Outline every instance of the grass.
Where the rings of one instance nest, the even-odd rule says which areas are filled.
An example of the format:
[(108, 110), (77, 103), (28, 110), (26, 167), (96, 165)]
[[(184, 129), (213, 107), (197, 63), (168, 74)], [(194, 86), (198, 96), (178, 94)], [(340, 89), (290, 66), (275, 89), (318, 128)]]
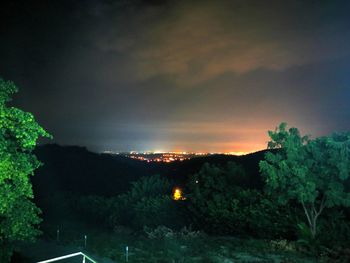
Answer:
[[(56, 235), (57, 225), (43, 225), (44, 236), (41, 239), (48, 243), (58, 243), (59, 247), (64, 247), (75, 248), (78, 250), (85, 250), (88, 254), (98, 256), (101, 263), (108, 262), (101, 257), (107, 258), (113, 262), (126, 262), (125, 251), (127, 245), (129, 249), (129, 255), (128, 262), (161, 263), (211, 262), (215, 263), (244, 262), (273, 262), (277, 263), (308, 262), (312, 263), (317, 262), (316, 259), (305, 256), (294, 249), (293, 244), (285, 241), (278, 241), (260, 240), (248, 238), (244, 239), (232, 237), (212, 236), (208, 236), (198, 232), (169, 233), (163, 236), (159, 235), (158, 237), (148, 235), (143, 231), (136, 233), (129, 232), (123, 229), (113, 232), (75, 222), (67, 222), (61, 226), (59, 243), (56, 239)], [(87, 235), (87, 245), (86, 250), (84, 247), (84, 235)]]

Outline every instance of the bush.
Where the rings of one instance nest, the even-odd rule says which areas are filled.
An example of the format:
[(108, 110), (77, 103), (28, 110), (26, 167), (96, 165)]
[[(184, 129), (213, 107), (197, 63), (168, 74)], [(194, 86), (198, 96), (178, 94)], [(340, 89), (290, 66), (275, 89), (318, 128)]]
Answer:
[(207, 236), (203, 233), (205, 232), (197, 231), (193, 231), (191, 227), (187, 227), (185, 226), (180, 230), (178, 234), (179, 238), (186, 240), (197, 239), (201, 238), (205, 238)]
[(348, 245), (345, 245), (350, 243), (350, 224), (340, 210), (333, 208), (328, 211), (326, 216), (320, 218), (319, 226), (317, 230), (318, 232), (316, 238), (312, 236), (311, 232), (309, 228), (304, 222), (297, 224), (297, 233), (298, 237), (297, 244), (299, 249), (304, 252), (308, 254), (321, 256), (325, 257), (338, 258), (340, 254), (347, 254)]
[(135, 217), (133, 222), (135, 227), (139, 228), (145, 226), (154, 227), (163, 224), (171, 227), (175, 227), (179, 222), (176, 221), (180, 220), (181, 221), (177, 212), (178, 212), (175, 205), (175, 201), (168, 196), (163, 196), (161, 197), (153, 197), (143, 198), (134, 204), (133, 211)]
[(169, 238), (173, 238), (175, 234), (174, 234), (173, 230), (167, 227), (163, 226), (159, 226), (153, 229), (148, 227), (144, 227), (144, 231), (146, 234), (147, 238), (152, 239), (160, 239)]
[[(132, 228), (135, 230), (142, 230), (144, 226), (153, 227), (160, 225), (165, 225), (172, 228), (179, 229), (185, 224), (185, 216), (183, 216), (185, 209), (183, 202), (179, 201), (175, 201), (171, 198), (172, 192), (172, 186), (168, 179), (155, 175), (154, 176), (144, 177), (132, 183), (132, 187), (127, 193), (112, 197), (92, 196), (68, 197), (64, 194), (66, 202), (62, 202), (78, 213), (80, 218), (84, 218), (87, 222), (94, 223), (98, 222), (100, 225), (108, 227), (112, 229), (123, 227)], [(65, 208), (64, 210), (70, 210)]]
[(101, 223), (102, 221), (104, 225), (107, 225), (110, 215), (112, 208), (112, 198), (108, 198), (100, 196), (96, 196), (95, 195), (91, 196), (84, 196), (78, 197), (76, 203), (75, 202), (76, 208), (81, 217), (83, 217), (86, 221), (95, 223), (97, 222)]
[(349, 220), (344, 215), (341, 210), (336, 209), (330, 210), (325, 217), (320, 219), (319, 233), (318, 233), (321, 243), (329, 248), (338, 248), (343, 246), (346, 244), (350, 244), (350, 224)]
[(189, 185), (190, 191), (188, 201), (188, 205), (195, 223), (198, 228), (203, 229), (211, 233), (220, 234), (230, 234), (247, 235), (264, 238), (289, 238), (293, 237), (294, 227), (296, 220), (294, 214), (298, 214), (292, 208), (279, 205), (274, 202), (274, 198), (266, 195), (262, 192), (254, 189), (245, 189), (236, 185), (241, 181), (245, 174), (243, 168), (233, 163), (229, 163), (225, 166), (220, 166), (205, 164), (199, 172), (192, 177)]
[(295, 251), (295, 245), (287, 240), (285, 239), (281, 239), (279, 240), (271, 240), (270, 243), (272, 248), (277, 251)]
[(153, 227), (160, 225), (167, 226), (173, 228), (179, 228), (183, 226), (185, 221), (183, 215), (184, 209), (180, 202), (172, 200), (171, 196), (172, 192), (172, 187), (170, 182), (166, 178), (162, 178), (158, 175), (154, 175), (156, 176), (144, 177), (133, 183), (130, 191), (113, 199), (112, 204), (112, 210), (110, 223), (113, 225), (121, 225), (130, 226), (137, 230), (141, 230), (144, 226)]

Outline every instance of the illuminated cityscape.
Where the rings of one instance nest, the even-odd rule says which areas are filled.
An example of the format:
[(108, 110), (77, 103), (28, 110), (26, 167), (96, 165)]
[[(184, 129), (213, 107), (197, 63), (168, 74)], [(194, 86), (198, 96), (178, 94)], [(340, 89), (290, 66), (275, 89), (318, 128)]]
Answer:
[(154, 151), (140, 152), (134, 151), (126, 152), (122, 152), (104, 151), (105, 154), (109, 154), (123, 156), (133, 159), (148, 162), (163, 162), (168, 163), (176, 161), (182, 161), (187, 160), (198, 157), (203, 157), (213, 155), (244, 155), (249, 153), (247, 152), (214, 152), (210, 153), (200, 152), (160, 152)]

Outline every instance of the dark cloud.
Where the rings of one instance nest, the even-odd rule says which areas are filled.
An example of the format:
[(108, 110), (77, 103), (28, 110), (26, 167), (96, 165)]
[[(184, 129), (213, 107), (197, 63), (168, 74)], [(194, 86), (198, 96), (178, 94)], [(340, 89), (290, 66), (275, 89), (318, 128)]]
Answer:
[(348, 73), (350, 53), (349, 43), (350, 39), (350, 4), (346, 1), (143, 1), (47, 1), (8, 2), (1, 11), (0, 75), (17, 83), (22, 88), (15, 101), (17, 105), (35, 114), (40, 122), (51, 132), (59, 143), (85, 145), (95, 150), (144, 150), (148, 149), (218, 151), (248, 151), (263, 148), (267, 142), (266, 130), (272, 129), (281, 121), (285, 121), (317, 136), (336, 130), (350, 129), (349, 118), (350, 78)]

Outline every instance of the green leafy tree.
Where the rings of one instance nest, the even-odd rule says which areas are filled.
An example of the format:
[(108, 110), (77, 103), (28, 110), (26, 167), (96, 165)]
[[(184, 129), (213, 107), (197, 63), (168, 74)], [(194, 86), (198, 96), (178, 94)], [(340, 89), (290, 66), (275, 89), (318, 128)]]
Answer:
[(167, 178), (161, 177), (158, 175), (154, 175), (152, 176), (146, 176), (142, 177), (138, 180), (131, 183), (131, 189), (128, 194), (131, 199), (135, 201), (138, 201), (143, 198), (153, 197), (157, 197), (167, 195), (171, 195), (171, 188), (172, 190), (171, 184)]
[(238, 221), (234, 219), (233, 209), (236, 211), (234, 201), (235, 195), (240, 189), (237, 183), (240, 179), (245, 177), (245, 172), (243, 168), (235, 163), (229, 161), (225, 166), (221, 166), (213, 164), (205, 163), (198, 172), (191, 177), (188, 185), (190, 193), (188, 197), (189, 205), (188, 205), (193, 214), (193, 218), (200, 227), (206, 228), (207, 231), (226, 233), (230, 233), (237, 228)]
[(344, 183), (349, 178), (350, 168), (350, 133), (335, 133), (330, 136), (322, 137), (312, 140), (307, 136), (301, 136), (299, 130), (296, 128), (287, 129), (287, 123), (281, 123), (274, 131), (268, 131), (271, 140), (268, 144), (268, 148), (278, 150), (266, 153), (265, 160), (260, 162), (260, 169), (266, 180), (267, 190), (272, 194), (274, 194), (279, 202), (285, 204), (290, 200), (294, 200), (302, 206), (312, 238), (316, 236), (318, 219), (324, 209), (337, 206), (350, 206), (350, 193), (345, 190)]
[(50, 136), (35, 120), (32, 114), (23, 111), (17, 108), (6, 106), (13, 94), (17, 92), (17, 88), (13, 82), (0, 79), (0, 262), (8, 262), (12, 252), (11, 245), (13, 241), (33, 239), (39, 232), (35, 227), (40, 221), (39, 215), (40, 211), (32, 201), (33, 197), (32, 187), (29, 176), (39, 167), (40, 163), (31, 152), (35, 148), (37, 139), (41, 136), (48, 137)]
[(193, 215), (192, 217), (199, 227), (213, 233), (249, 235), (267, 238), (267, 237), (276, 238), (287, 236), (289, 227), (293, 218), (287, 207), (277, 205), (274, 201), (259, 190), (241, 187), (246, 185), (245, 181), (247, 174), (243, 167), (233, 162), (229, 162), (223, 166), (205, 163), (201, 169), (190, 178), (189, 186), (188, 206)]
[(111, 205), (112, 212), (110, 216), (111, 225), (117, 226), (118, 225), (131, 226), (135, 229), (141, 229), (145, 226), (150, 227), (155, 227), (162, 225), (173, 228), (179, 228), (184, 224), (182, 214), (183, 209), (182, 202), (175, 201), (171, 198), (172, 192), (172, 185), (167, 178), (157, 175), (142, 177), (131, 184), (131, 189), (126, 193), (113, 198)]

